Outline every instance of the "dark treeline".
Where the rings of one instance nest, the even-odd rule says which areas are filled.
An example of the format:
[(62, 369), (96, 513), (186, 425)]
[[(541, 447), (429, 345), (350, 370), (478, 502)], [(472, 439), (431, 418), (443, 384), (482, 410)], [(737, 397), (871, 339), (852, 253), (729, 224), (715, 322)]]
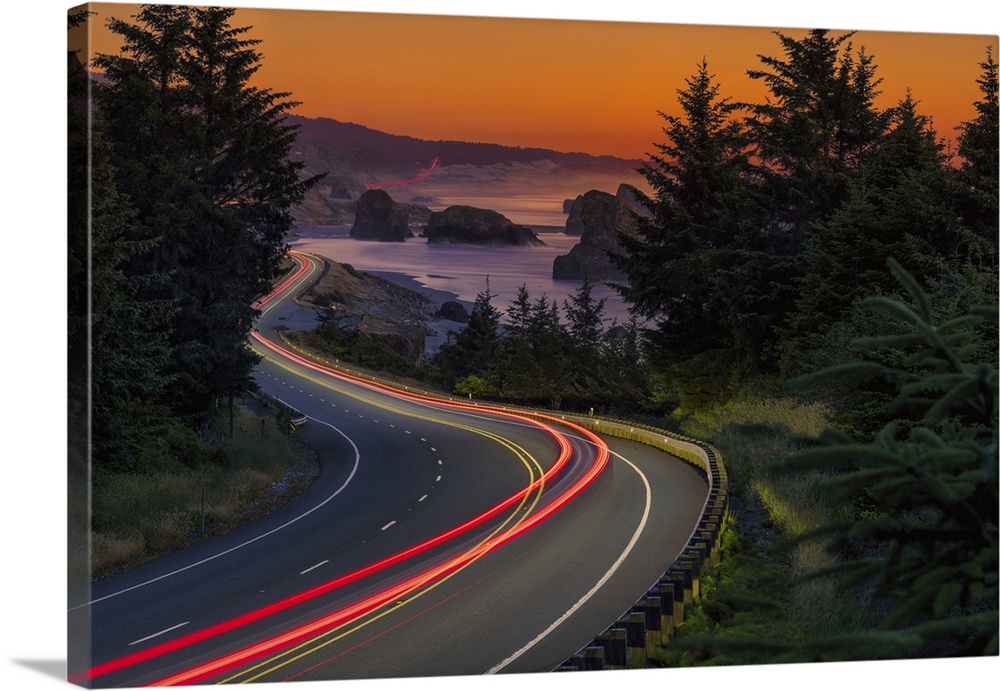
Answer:
[(494, 304), (488, 278), (486, 286), (477, 296), (466, 327), (457, 333), (453, 332), (435, 357), (436, 375), (455, 393), (548, 407), (582, 409), (595, 406), (605, 410), (634, 411), (643, 407), (648, 396), (648, 374), (645, 370), (641, 331), (634, 319), (624, 324), (609, 321), (604, 314), (604, 301), (593, 298), (593, 283), (587, 279), (562, 307), (544, 295), (533, 298), (524, 285), (507, 308), (505, 318)]
[[(177, 459), (189, 465), (219, 454), (203, 441), (213, 405), (254, 389), (250, 373), (258, 358), (247, 348), (247, 336), (256, 316), (253, 301), (268, 290), (286, 250), (285, 236), (291, 225), (290, 211), (313, 181), (300, 179), (300, 166), (286, 160), (297, 131), (282, 120), (294, 103), (283, 94), (249, 85), (260, 63), (256, 40), (246, 37), (247, 29), (229, 25), (234, 9), (144, 5), (133, 22), (112, 18), (108, 26), (124, 40), (119, 54), (96, 56), (93, 65), (105, 74), (99, 82), (90, 81), (77, 56), (70, 54), (70, 236), (69, 283), (71, 371), (84, 372), (88, 327), (90, 340), (91, 423), (94, 469), (137, 471), (154, 466), (158, 459)], [(88, 20), (86, 12), (71, 16), (70, 26)]]
[(900, 294), (886, 264), (893, 257), (922, 285), (946, 316), (958, 314), (969, 304), (996, 302), (998, 215), (997, 65), (991, 47), (985, 47), (974, 118), (959, 127), (957, 156), (946, 147), (913, 94), (885, 110), (876, 105), (882, 84), (873, 56), (851, 46), (852, 35), (813, 30), (799, 40), (777, 33), (781, 51), (777, 57), (759, 55), (761, 66), (746, 73), (767, 88), (763, 103), (738, 103), (725, 96), (704, 59), (677, 94), (681, 115), (663, 115), (666, 140), (641, 168), (654, 193), (640, 196), (653, 215), (637, 218), (638, 234), (619, 236), (625, 252), (613, 259), (628, 277), (618, 288), (636, 314), (654, 324), (646, 333), (662, 397), (687, 410), (742, 383), (797, 376), (850, 358), (850, 341), (881, 329), (856, 308), (865, 295)]
[[(459, 392), (537, 404), (659, 414), (695, 411), (748, 387), (777, 387), (781, 381), (851, 359), (853, 338), (881, 334), (886, 327), (857, 308), (870, 295), (900, 295), (886, 262), (893, 257), (924, 286), (944, 317), (960, 315), (968, 305), (994, 303), (997, 290), (997, 66), (990, 46), (984, 50), (975, 114), (957, 133), (957, 152), (950, 152), (913, 95), (884, 110), (876, 105), (882, 85), (873, 56), (852, 46), (851, 35), (815, 30), (798, 40), (779, 34), (780, 56), (760, 56), (761, 68), (746, 73), (767, 88), (764, 103), (736, 103), (724, 95), (705, 59), (677, 93), (680, 115), (663, 115), (665, 140), (640, 168), (653, 193), (635, 193), (652, 214), (636, 217), (637, 233), (618, 235), (624, 252), (611, 258), (627, 277), (617, 288), (639, 323), (607, 325), (587, 283), (564, 309), (565, 323), (559, 323), (559, 306), (522, 290), (501, 319), (488, 288), (477, 297), (469, 327), (449, 340), (436, 360), (445, 384)], [(871, 411), (888, 396), (888, 388), (828, 385), (822, 392), (858, 433), (875, 430), (884, 419)], [(849, 417), (861, 399), (867, 412)]]
[[(641, 169), (653, 192), (641, 198), (653, 214), (637, 219), (638, 233), (619, 236), (624, 251), (613, 259), (627, 277), (618, 288), (635, 313), (650, 322), (643, 339), (657, 399), (671, 412), (704, 412), (734, 396), (764, 400), (781, 391), (821, 405), (835, 426), (815, 439), (791, 439), (800, 451), (770, 460), (754, 481), (792, 475), (788, 484), (753, 490), (772, 520), (786, 503), (802, 502), (805, 528), (786, 526), (789, 550), (815, 539), (827, 549), (810, 563), (777, 548), (752, 563), (751, 572), (781, 555), (783, 575), (798, 563), (802, 569), (760, 618), (770, 622), (780, 610), (792, 623), (786, 633), (765, 642), (760, 626), (744, 626), (741, 639), (723, 638), (746, 603), (730, 593), (705, 610), (707, 635), (687, 647), (703, 657), (758, 650), (756, 660), (797, 661), (997, 654), (997, 411), (998, 73), (992, 47), (985, 47), (973, 117), (958, 128), (956, 152), (947, 148), (913, 93), (887, 109), (877, 107), (881, 84), (873, 56), (851, 45), (852, 35), (813, 30), (799, 40), (777, 33), (781, 52), (746, 74), (767, 89), (763, 103), (737, 103), (726, 97), (704, 60), (678, 93), (680, 115), (663, 115), (665, 140)], [(828, 579), (837, 585), (835, 625), (824, 629), (796, 614), (795, 586)], [(788, 439), (787, 429), (752, 420), (734, 445), (721, 450), (732, 459), (746, 459), (761, 432)], [(734, 477), (746, 471), (738, 460), (731, 464)]]

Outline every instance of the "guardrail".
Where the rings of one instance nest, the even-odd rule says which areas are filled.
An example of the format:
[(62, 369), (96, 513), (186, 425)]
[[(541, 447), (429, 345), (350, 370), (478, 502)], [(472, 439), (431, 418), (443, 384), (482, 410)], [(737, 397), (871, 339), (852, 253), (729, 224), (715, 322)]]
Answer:
[(249, 394), (253, 397), (278, 414), (285, 415), (289, 421), (297, 425), (304, 424), (308, 418), (302, 413), (278, 398), (258, 390)]
[[(645, 594), (593, 641), (565, 661), (556, 671), (646, 668), (655, 648), (664, 646), (674, 638), (677, 626), (684, 620), (685, 612), (700, 596), (700, 580), (706, 569), (718, 564), (722, 535), (731, 518), (728, 497), (728, 478), (721, 454), (707, 443), (643, 424), (554, 411), (533, 410), (527, 407), (482, 401), (484, 404), (516, 410), (530, 416), (541, 413), (568, 420), (600, 434), (631, 440), (657, 448), (703, 470), (710, 488), (700, 516), (684, 548)], [(290, 342), (284, 334), (279, 332), (279, 337), (289, 348), (314, 361), (373, 382), (411, 392), (421, 391), (420, 387), (408, 386), (351, 370)], [(436, 392), (424, 393), (456, 402), (469, 403), (464, 399)]]
[(718, 451), (706, 443), (647, 426), (605, 421), (587, 417), (565, 416), (574, 422), (602, 434), (632, 440), (658, 448), (700, 468), (705, 472), (709, 483), (709, 491), (700, 518), (681, 553), (639, 600), (589, 644), (565, 661), (556, 671), (646, 668), (655, 648), (664, 646), (674, 638), (677, 626), (684, 620), (685, 612), (700, 596), (700, 580), (706, 569), (718, 564), (722, 534), (730, 519), (728, 496), (728, 479), (723, 461)]

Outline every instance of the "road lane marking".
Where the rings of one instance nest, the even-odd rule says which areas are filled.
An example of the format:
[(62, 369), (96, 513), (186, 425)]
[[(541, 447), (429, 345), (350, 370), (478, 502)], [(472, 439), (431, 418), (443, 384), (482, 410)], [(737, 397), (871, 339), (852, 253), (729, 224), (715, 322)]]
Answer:
[(299, 573), (299, 575), (303, 575), (324, 565), (330, 562), (329, 560), (325, 560)]
[(159, 632), (132, 642), (127, 645), (132, 646), (152, 639), (182, 627), (190, 623), (191, 622), (183, 622)]
[(520, 649), (487, 671), (486, 674), (494, 674), (502, 670), (536, 645), (549, 635), (592, 598), (618, 570), (634, 548), (647, 523), (651, 508), (651, 490), (648, 480), (641, 470), (625, 457), (613, 451), (609, 452), (626, 462), (640, 477), (645, 487), (645, 508), (641, 519), (629, 542), (616, 560), (598, 582), (582, 597), (561, 616), (537, 636)]
[(427, 493), (420, 498), (418, 499), (418, 503), (422, 502), (428, 498), (428, 497)]
[(392, 521), (381, 528), (381, 532), (386, 530), (395, 524), (397, 523), (394, 519), (393, 521)]
[[(484, 432), (480, 432), (502, 444), (514, 452), (528, 470), (530, 478), (534, 478), (535, 467), (541, 474), (537, 482), (533, 479), (529, 486), (535, 486), (534, 497), (526, 493), (510, 515), (475, 547), (468, 551), (464, 557), (465, 561), (454, 570), (429, 581), (424, 574), (422, 582), (414, 581), (397, 586), (400, 590), (370, 612), (345, 621), (331, 629), (318, 634), (291, 648), (275, 654), (223, 680), (219, 683), (230, 683), (244, 677), (242, 683), (256, 681), (312, 654), (346, 637), (383, 618), (432, 591), (466, 569), (490, 551), (496, 537), (507, 530), (515, 531), (540, 501), (545, 488), (544, 471), (538, 461), (521, 447), (511, 442)], [(183, 676), (156, 683), (186, 683)], [(381, 608), (381, 613), (373, 614)], [(389, 606), (394, 599), (395, 603)]]
[[(354, 464), (348, 476), (340, 487), (321, 502), (306, 511), (269, 531), (228, 549), (188, 565), (132, 586), (95, 599), (83, 604), (72, 607), (68, 611), (83, 608), (165, 579), (194, 568), (233, 552), (269, 536), (293, 524), (320, 509), (342, 493), (357, 474), (360, 464), (360, 452), (354, 441), (338, 428), (329, 423), (306, 415), (308, 419), (329, 427), (346, 439), (353, 449), (355, 454)], [(288, 405), (283, 400), (276, 399), (283, 404)]]

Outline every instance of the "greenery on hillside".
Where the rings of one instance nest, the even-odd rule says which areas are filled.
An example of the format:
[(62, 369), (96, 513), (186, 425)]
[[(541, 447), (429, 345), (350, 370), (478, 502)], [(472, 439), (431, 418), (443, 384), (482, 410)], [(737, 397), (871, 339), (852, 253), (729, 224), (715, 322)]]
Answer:
[(856, 441), (837, 428), (822, 429), (827, 415), (813, 403), (789, 408), (790, 398), (758, 405), (736, 402), (712, 417), (721, 424), (701, 431), (727, 450), (737, 509), (735, 531), (727, 539), (725, 560), (704, 582), (701, 602), (679, 631), (679, 641), (661, 653), (664, 665), (723, 664), (757, 661), (790, 662), (997, 654), (998, 614), (997, 366), (992, 351), (982, 349), (997, 323), (997, 306), (974, 307), (961, 317), (942, 321), (912, 277), (893, 262), (893, 270), (909, 299), (864, 299), (863, 306), (886, 316), (894, 327), (889, 335), (856, 341), (866, 359), (826, 369), (790, 383), (792, 390), (810, 390), (823, 380), (849, 374), (891, 381), (895, 419), (865, 441)]
[[(585, 285), (571, 303), (561, 306), (522, 290), (502, 319), (487, 286), (477, 299), (469, 328), (454, 335), (435, 363), (447, 388), (475, 376), (477, 391), (501, 399), (657, 415), (690, 414), (726, 400), (744, 388), (775, 392), (783, 380), (850, 359), (853, 339), (883, 333), (885, 322), (858, 309), (867, 295), (901, 296), (886, 263), (893, 257), (924, 286), (944, 317), (962, 314), (968, 306), (997, 300), (997, 66), (990, 47), (982, 64), (977, 115), (957, 132), (958, 156), (948, 152), (912, 94), (885, 111), (875, 106), (881, 83), (872, 54), (852, 48), (849, 35), (816, 30), (797, 40), (779, 34), (781, 57), (761, 57), (763, 68), (747, 72), (770, 90), (764, 104), (735, 103), (724, 95), (704, 60), (677, 95), (682, 115), (664, 115), (666, 140), (640, 169), (654, 194), (635, 194), (653, 214), (636, 216), (637, 234), (618, 234), (623, 253), (611, 257), (628, 278), (617, 287), (644, 328), (637, 334), (634, 324), (607, 324)], [(812, 393), (830, 405), (839, 422), (859, 435), (876, 431), (886, 421), (879, 409), (891, 392), (885, 383), (839, 381)], [(563, 307), (560, 323), (552, 318)]]
[(286, 160), (296, 132), (281, 122), (293, 104), (286, 95), (249, 84), (260, 63), (256, 40), (246, 37), (247, 29), (229, 25), (234, 9), (149, 5), (142, 8), (133, 22), (110, 18), (109, 27), (123, 39), (123, 50), (93, 59), (105, 78), (90, 86), (93, 104), (84, 101), (83, 70), (70, 78), (80, 85), (69, 134), (81, 147), (71, 149), (75, 185), (71, 185), (71, 233), (70, 272), (70, 342), (84, 342), (89, 328), (93, 356), (91, 377), (93, 466), (98, 484), (104, 471), (145, 472), (156, 457), (167, 454), (184, 461), (190, 450), (174, 442), (190, 433), (205, 437), (214, 407), (254, 389), (250, 373), (258, 358), (245, 345), (256, 314), (253, 301), (268, 290), (278, 272), (291, 222), (289, 211), (314, 181), (300, 179), (300, 166)]
[[(682, 115), (664, 115), (666, 140), (641, 168), (653, 194), (637, 196), (653, 214), (636, 217), (637, 234), (618, 234), (624, 252), (611, 258), (627, 277), (617, 288), (647, 328), (605, 326), (585, 283), (559, 323), (556, 306), (523, 290), (501, 318), (487, 289), (479, 295), (467, 329), (455, 335), (436, 360), (444, 384), (459, 393), (653, 419), (715, 442), (727, 459), (738, 505), (728, 560), (708, 580), (705, 600), (684, 633), (703, 633), (663, 657), (667, 665), (997, 653), (997, 207), (998, 111), (997, 66), (990, 46), (982, 63), (976, 116), (957, 131), (957, 156), (947, 149), (912, 93), (885, 111), (875, 105), (882, 85), (873, 56), (852, 46), (851, 35), (814, 30), (799, 40), (777, 33), (781, 51), (747, 73), (769, 92), (763, 103), (735, 103), (724, 95), (704, 60), (677, 93)], [(808, 384), (786, 391), (781, 382), (819, 370), (835, 375), (801, 379)], [(783, 458), (785, 473), (770, 468)]]
[[(423, 381), (459, 395), (642, 419), (708, 439), (721, 449), (728, 462), (737, 516), (724, 563), (706, 579), (701, 606), (682, 628), (682, 642), (663, 653), (665, 664), (709, 664), (870, 657), (997, 654), (998, 83), (992, 47), (981, 62), (975, 116), (959, 128), (955, 153), (946, 147), (913, 93), (886, 110), (877, 106), (881, 83), (874, 56), (852, 45), (852, 35), (814, 29), (799, 39), (777, 33), (778, 51), (746, 74), (767, 90), (761, 103), (738, 103), (725, 96), (704, 59), (676, 94), (681, 113), (663, 116), (665, 140), (640, 168), (651, 194), (634, 193), (652, 214), (636, 217), (637, 234), (619, 236), (623, 253), (612, 258), (627, 278), (617, 287), (635, 315), (628, 323), (609, 323), (588, 279), (562, 306), (523, 287), (501, 314), (487, 280), (464, 328), (452, 333), (433, 360), (417, 371), (373, 342), (329, 324), (297, 339), (301, 345)], [(164, 550), (193, 534), (192, 492), (244, 470), (256, 489), (278, 469), (246, 465), (237, 441), (255, 436), (259, 419), (233, 413), (232, 400), (254, 389), (246, 337), (257, 314), (252, 305), (277, 276), (293, 208), (315, 182), (287, 158), (297, 130), (286, 123), (290, 95), (249, 85), (261, 61), (247, 28), (231, 27), (232, 9), (146, 5), (133, 22), (110, 20), (125, 49), (95, 60), (106, 76), (88, 103), (85, 67), (70, 55), (69, 155), (70, 168), (69, 332), (71, 439), (92, 441), (96, 547), (114, 563), (132, 540)], [(182, 486), (162, 521), (119, 512), (138, 481), (165, 496)], [(77, 443), (70, 448), (73, 479), (87, 478), (87, 450)], [(275, 431), (269, 459), (287, 459), (285, 440)]]
[[(120, 53), (98, 55), (90, 66), (69, 55), (69, 280), (70, 436), (91, 446), (71, 450), (71, 487), (93, 486), (94, 566), (101, 566), (107, 553), (105, 535), (117, 530), (123, 496), (134, 496), (146, 504), (165, 498), (164, 482), (199, 485), (224, 473), (278, 479), (273, 466), (262, 469), (236, 446), (240, 414), (232, 400), (256, 389), (251, 372), (258, 359), (246, 344), (257, 311), (252, 304), (277, 278), (291, 222), (290, 210), (316, 180), (301, 177), (301, 166), (287, 161), (297, 131), (282, 120), (294, 103), (284, 94), (250, 84), (261, 58), (247, 28), (231, 26), (234, 9), (145, 5), (132, 20), (105, 20), (124, 43)], [(87, 556), (75, 554), (72, 563), (79, 580), (90, 577)], [(70, 14), (70, 28), (86, 23), (93, 13), (83, 10)], [(145, 519), (135, 511), (122, 520), (141, 533)], [(172, 510), (189, 516), (190, 490)], [(219, 435), (220, 409), (227, 406), (228, 434)], [(258, 479), (233, 480), (241, 488), (263, 489)], [(287, 450), (273, 454), (268, 463), (292, 460)], [(171, 545), (191, 526), (172, 526)], [(139, 540), (156, 553), (158, 541), (148, 534)], [(92, 66), (104, 72), (101, 81), (88, 81)], [(80, 506), (79, 517), (86, 526), (86, 507)], [(74, 544), (89, 545), (85, 535)]]

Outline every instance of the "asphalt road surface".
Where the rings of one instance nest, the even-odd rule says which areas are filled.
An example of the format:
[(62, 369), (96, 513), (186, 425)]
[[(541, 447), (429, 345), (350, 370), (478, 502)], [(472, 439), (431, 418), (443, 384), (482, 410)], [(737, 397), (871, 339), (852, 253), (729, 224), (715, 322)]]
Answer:
[(318, 451), (321, 469), (317, 480), (293, 501), (253, 523), (93, 585), (90, 593), (71, 594), (71, 616), (90, 618), (92, 660), (89, 670), (70, 670), (94, 686), (403, 677), (551, 671), (632, 606), (660, 576), (684, 546), (699, 517), (709, 487), (700, 471), (662, 452), (637, 443), (599, 437), (559, 420), (525, 416), (514, 411), (429, 399), (412, 392), (393, 390), (315, 365), (284, 348), (273, 327), (310, 318), (291, 298), (322, 270), (309, 256), (298, 255), (302, 270), (265, 303), (253, 346), (265, 356), (255, 375), (263, 391), (299, 411), (306, 420), (293, 432)]

